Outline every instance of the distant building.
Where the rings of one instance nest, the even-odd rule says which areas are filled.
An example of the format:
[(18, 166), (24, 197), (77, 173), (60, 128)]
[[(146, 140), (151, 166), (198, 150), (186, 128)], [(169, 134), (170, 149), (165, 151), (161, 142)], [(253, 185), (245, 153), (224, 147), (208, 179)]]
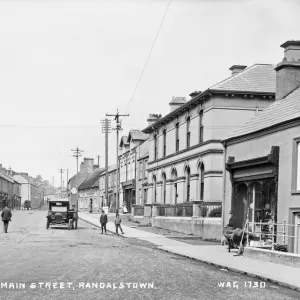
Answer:
[(84, 162), (81, 162), (80, 167), (78, 171), (78, 174), (75, 175), (69, 179), (67, 188), (68, 192), (68, 197), (71, 203), (71, 205), (76, 205), (77, 208), (77, 194), (72, 194), (71, 192), (72, 188), (76, 188), (77, 190), (80, 185), (87, 177), (93, 173), (94, 169), (94, 159), (90, 158), (84, 158)]
[(20, 184), (21, 184), (21, 207), (23, 207), (25, 201), (30, 201), (32, 209), (36, 209), (40, 207), (42, 205), (43, 197), (40, 192), (39, 188), (37, 185), (36, 181), (32, 178), (26, 173), (21, 173), (12, 177)]
[(148, 135), (138, 130), (131, 130), (128, 135), (122, 137), (119, 145), (120, 149), (119, 162), (119, 172), (120, 176), (119, 195), (120, 203), (119, 209), (122, 209), (123, 206), (126, 205), (127, 211), (131, 213), (131, 207), (137, 204), (137, 196), (139, 201), (140, 197), (139, 193), (140, 191), (136, 189), (137, 167), (138, 163), (137, 160), (138, 156), (137, 149), (139, 145), (148, 139)]
[(113, 165), (108, 167), (108, 198), (106, 198), (105, 181), (106, 174), (106, 170), (105, 170), (100, 174), (99, 185), (100, 207), (108, 206), (110, 210), (111, 211), (115, 212), (116, 206), (116, 165)]
[(80, 185), (78, 188), (79, 196), (79, 209), (82, 210), (89, 210), (89, 206), (91, 199), (92, 201), (93, 207), (93, 211), (100, 211), (101, 207), (100, 194), (99, 186), (100, 176), (105, 170), (105, 168), (98, 168), (94, 170), (92, 174), (87, 177)]

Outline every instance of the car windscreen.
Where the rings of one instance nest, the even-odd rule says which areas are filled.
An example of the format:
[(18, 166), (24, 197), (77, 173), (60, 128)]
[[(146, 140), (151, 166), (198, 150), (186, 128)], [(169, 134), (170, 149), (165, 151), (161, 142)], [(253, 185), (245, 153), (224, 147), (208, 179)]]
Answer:
[(51, 210), (54, 212), (66, 212), (68, 207), (68, 203), (54, 202), (52, 203), (51, 204)]

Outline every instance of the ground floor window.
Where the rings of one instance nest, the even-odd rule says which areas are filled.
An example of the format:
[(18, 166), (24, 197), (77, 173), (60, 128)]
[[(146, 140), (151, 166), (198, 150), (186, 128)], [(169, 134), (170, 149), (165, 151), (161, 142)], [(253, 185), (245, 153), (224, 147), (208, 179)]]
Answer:
[[(277, 214), (276, 207), (277, 207), (276, 202), (275, 179), (268, 179), (270, 180), (243, 181), (245, 182), (236, 183), (234, 189), (235, 193), (232, 211), (236, 221), (236, 227), (240, 228), (244, 228), (247, 219), (253, 223), (260, 223), (258, 222), (266, 223), (271, 220), (276, 221)], [(252, 229), (254, 230), (253, 225), (252, 224)]]

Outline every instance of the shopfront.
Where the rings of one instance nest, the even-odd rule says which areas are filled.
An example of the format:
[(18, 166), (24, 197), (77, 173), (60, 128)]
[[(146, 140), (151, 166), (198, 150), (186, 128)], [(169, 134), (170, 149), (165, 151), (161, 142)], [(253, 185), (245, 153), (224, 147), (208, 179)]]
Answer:
[(128, 213), (131, 213), (131, 207), (136, 204), (136, 197), (135, 184), (135, 180), (130, 180), (122, 183), (123, 193), (123, 202), (126, 206)]
[[(231, 211), (236, 220), (236, 227), (240, 228), (244, 228), (247, 219), (253, 223), (266, 223), (270, 221), (277, 222), (277, 201), (278, 171), (279, 147), (273, 147), (270, 155), (249, 160), (235, 162), (233, 157), (229, 157), (228, 162), (226, 165), (226, 170), (230, 173), (230, 177), (232, 186)], [(252, 224), (251, 231), (255, 231), (254, 224)]]

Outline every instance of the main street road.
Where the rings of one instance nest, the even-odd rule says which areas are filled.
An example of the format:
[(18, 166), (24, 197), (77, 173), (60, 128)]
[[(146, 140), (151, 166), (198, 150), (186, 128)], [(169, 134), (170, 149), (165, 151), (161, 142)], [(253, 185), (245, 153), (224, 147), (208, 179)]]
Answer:
[[(265, 288), (244, 288), (244, 281), (257, 281), (253, 278), (230, 272), (222, 272), (219, 268), (169, 254), (157, 249), (151, 244), (133, 239), (119, 237), (112, 234), (101, 235), (101, 230), (79, 220), (79, 230), (55, 229), (46, 230), (46, 211), (19, 211), (13, 213), (12, 221), (9, 226), (8, 234), (0, 233), (0, 299), (82, 299), (86, 300), (93, 299), (204, 299), (224, 300), (233, 299), (300, 299), (300, 292), (283, 288), (267, 282)], [(229, 287), (234, 282), (238, 282), (239, 289)], [(228, 287), (219, 287), (218, 282), (226, 282)], [(143, 283), (149, 283), (143, 289), (139, 286)], [(21, 288), (20, 283), (25, 284)]]

